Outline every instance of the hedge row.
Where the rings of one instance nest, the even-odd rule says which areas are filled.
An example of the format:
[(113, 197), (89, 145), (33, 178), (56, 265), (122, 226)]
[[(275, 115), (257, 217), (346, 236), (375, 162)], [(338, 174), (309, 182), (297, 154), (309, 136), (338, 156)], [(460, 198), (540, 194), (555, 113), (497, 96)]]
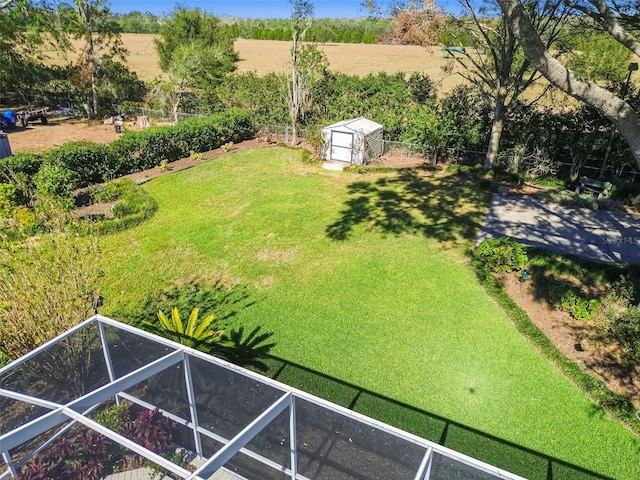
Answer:
[[(19, 177), (26, 185), (38, 183), (37, 173), (42, 165), (49, 165), (62, 176), (67, 183), (71, 177), (71, 188), (79, 188), (157, 166), (163, 161), (172, 162), (188, 156), (193, 152), (198, 153), (218, 148), (229, 142), (237, 143), (254, 137), (256, 128), (247, 112), (236, 110), (231, 110), (206, 118), (192, 118), (172, 126), (159, 126), (140, 131), (126, 131), (116, 140), (108, 145), (84, 141), (67, 143), (56, 149), (48, 151), (40, 157), (28, 154), (20, 154), (0, 160), (0, 176), (8, 183), (15, 183), (11, 177)], [(65, 171), (74, 175), (64, 176)], [(49, 170), (47, 177), (52, 174)]]

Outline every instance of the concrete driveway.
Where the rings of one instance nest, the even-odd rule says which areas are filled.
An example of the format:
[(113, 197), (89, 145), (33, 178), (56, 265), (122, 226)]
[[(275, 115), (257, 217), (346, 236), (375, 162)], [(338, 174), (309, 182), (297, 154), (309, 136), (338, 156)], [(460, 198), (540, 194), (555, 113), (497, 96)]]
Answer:
[(524, 244), (549, 249), (561, 254), (569, 254), (601, 262), (640, 263), (640, 216), (564, 206), (552, 203), (544, 203), (527, 196), (508, 196), (504, 197), (494, 194), (491, 204), (476, 241), (478, 243), (487, 238), (510, 236)]

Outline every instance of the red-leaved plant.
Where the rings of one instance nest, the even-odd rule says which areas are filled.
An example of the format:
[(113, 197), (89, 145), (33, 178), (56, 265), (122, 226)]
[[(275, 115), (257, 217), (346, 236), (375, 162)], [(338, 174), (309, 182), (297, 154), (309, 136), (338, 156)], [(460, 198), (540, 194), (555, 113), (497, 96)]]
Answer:
[[(81, 480), (99, 480), (105, 472), (105, 459), (115, 461), (116, 457), (122, 458), (122, 448), (102, 435), (91, 431), (84, 431), (68, 438), (64, 437), (60, 439), (42, 455), (27, 465), (18, 477), (19, 480), (54, 480), (58, 479)], [(176, 424), (166, 417), (164, 417), (157, 409), (141, 411), (134, 420), (127, 420), (120, 428), (120, 434), (158, 454), (166, 454), (172, 437), (171, 433)], [(128, 468), (136, 468), (144, 465), (145, 459), (136, 454), (126, 455), (125, 461)]]

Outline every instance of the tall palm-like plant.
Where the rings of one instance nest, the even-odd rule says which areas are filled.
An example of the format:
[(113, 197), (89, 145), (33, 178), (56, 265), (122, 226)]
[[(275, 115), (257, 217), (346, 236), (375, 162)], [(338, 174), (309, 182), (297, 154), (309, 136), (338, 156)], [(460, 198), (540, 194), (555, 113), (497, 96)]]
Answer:
[(159, 335), (189, 347), (209, 353), (213, 347), (234, 347), (234, 342), (224, 338), (224, 330), (216, 329), (213, 324), (215, 315), (211, 314), (203, 319), (199, 319), (199, 308), (195, 307), (192, 311), (186, 323), (184, 323), (177, 308), (173, 308), (169, 319), (162, 310), (157, 313), (159, 324), (146, 321), (142, 322), (143, 327)]

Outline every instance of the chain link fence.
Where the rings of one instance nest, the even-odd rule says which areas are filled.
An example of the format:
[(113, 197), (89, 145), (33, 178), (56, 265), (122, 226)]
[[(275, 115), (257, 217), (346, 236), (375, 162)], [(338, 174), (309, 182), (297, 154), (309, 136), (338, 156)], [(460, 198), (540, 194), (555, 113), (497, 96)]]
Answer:
[[(147, 117), (152, 121), (164, 123), (170, 123), (174, 121), (174, 114), (163, 110), (140, 107), (128, 107), (124, 108), (119, 105), (113, 105), (114, 111), (127, 115), (134, 115), (138, 117), (143, 116)], [(191, 118), (208, 118), (207, 115), (189, 113), (185, 112), (175, 112), (175, 121), (178, 122)]]
[[(292, 140), (293, 130), (291, 126), (275, 125), (262, 125), (259, 130), (258, 136), (266, 141), (278, 143), (279, 142), (288, 143)], [(307, 133), (305, 129), (297, 129), (297, 139), (305, 139)]]

